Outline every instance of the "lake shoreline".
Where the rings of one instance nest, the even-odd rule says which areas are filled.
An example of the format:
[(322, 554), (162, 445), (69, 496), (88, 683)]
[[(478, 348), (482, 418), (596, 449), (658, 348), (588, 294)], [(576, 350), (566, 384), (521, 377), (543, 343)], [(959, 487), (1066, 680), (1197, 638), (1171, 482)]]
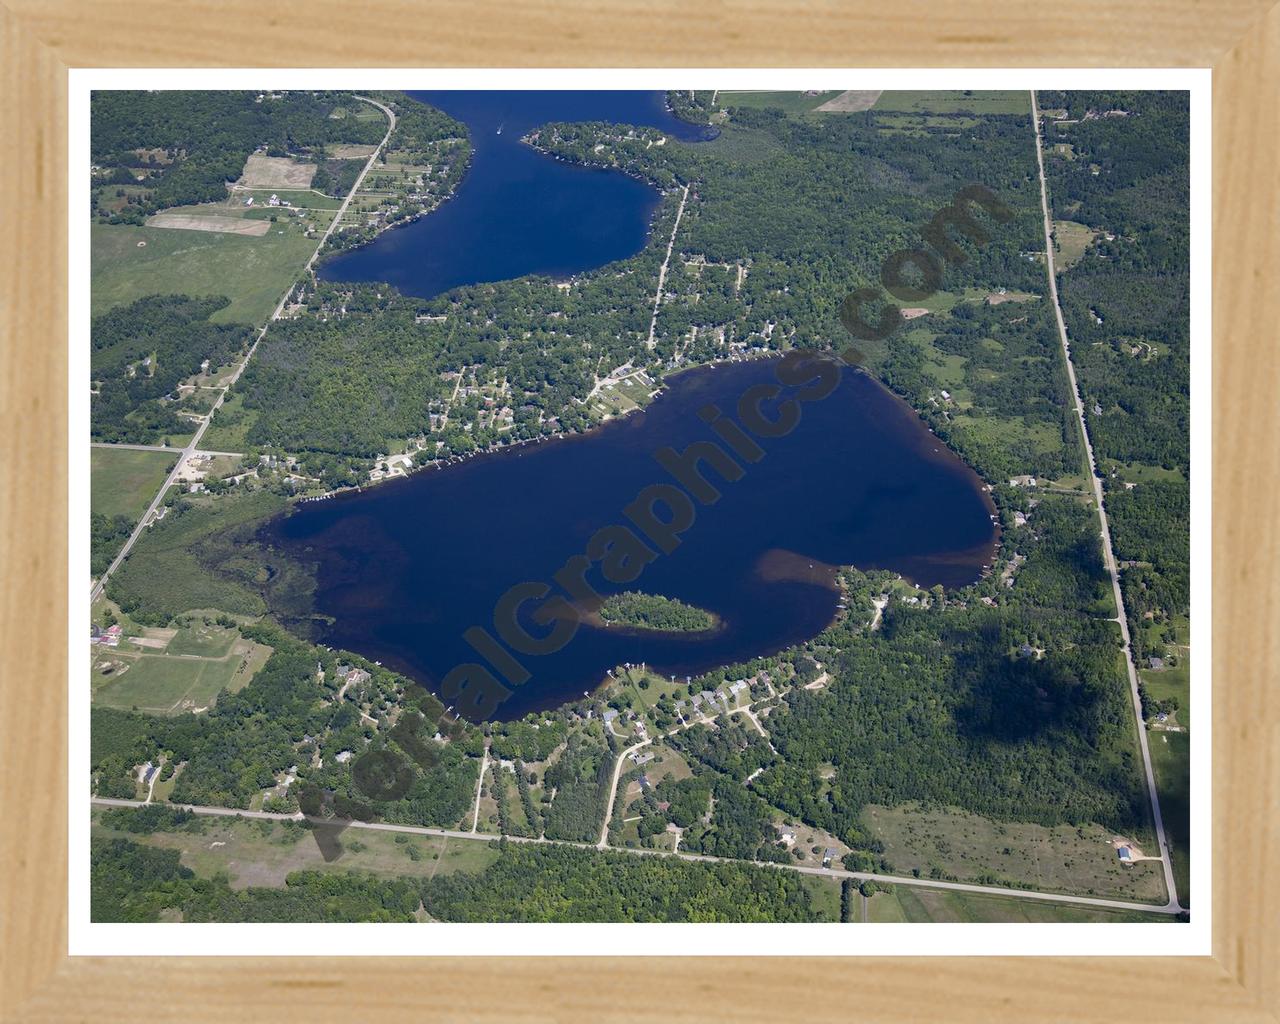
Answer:
[[(999, 541), (985, 484), (896, 396), (862, 371), (837, 378), (838, 397), (811, 401), (793, 434), (760, 440), (768, 456), (748, 465), (743, 481), (730, 482), (724, 501), (697, 507), (697, 529), (667, 554), (646, 555), (643, 581), (629, 588), (666, 596), (718, 616), (719, 629), (673, 632), (582, 622), (565, 650), (520, 662), (540, 680), (516, 691), (501, 717), (557, 706), (598, 684), (612, 665), (642, 661), (674, 673), (690, 674), (794, 646), (822, 632), (839, 614), (838, 567), (885, 568), (924, 584), (960, 589), (981, 578)], [(318, 564), (314, 611), (333, 619), (318, 625), (320, 642), (357, 651), (430, 686), (454, 666), (476, 659), (463, 636), (473, 624), (488, 630), (506, 583), (551, 580), (557, 563), (587, 547), (591, 531), (626, 530), (624, 511), (643, 489), (689, 483), (653, 459), (659, 450), (677, 453), (717, 436), (696, 413), (710, 404), (733, 410), (743, 392), (775, 379), (778, 356), (702, 366), (673, 376), (643, 416), (617, 417), (586, 431), (455, 459), (452, 473), (411, 473), (396, 487), (367, 487), (338, 494), (338, 501), (301, 501), (265, 529), (283, 558), (308, 558)], [(819, 478), (825, 501), (796, 500)], [(639, 574), (611, 578), (630, 584)], [(529, 635), (546, 633), (546, 620)]]

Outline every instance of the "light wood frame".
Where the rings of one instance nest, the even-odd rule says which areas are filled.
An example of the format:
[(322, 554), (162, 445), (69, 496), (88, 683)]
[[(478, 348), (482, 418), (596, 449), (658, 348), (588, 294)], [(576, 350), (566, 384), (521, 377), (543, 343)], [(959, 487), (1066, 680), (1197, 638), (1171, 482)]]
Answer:
[[(1272, 282), (1280, 261), (1280, 9), (1269, 0), (1148, 0), (1123, 5), (1092, 0), (1027, 5), (983, 0), (783, 4), (654, 2), (624, 6), (574, 0), (535, 4), (331, 0), (215, 3), (7, 0), (0, 8), (0, 110), (6, 159), (0, 194), (5, 257), (0, 282), (0, 645), (5, 660), (0, 708), (0, 1019), (11, 1020), (440, 1019), (466, 1021), (686, 1021), (862, 1018), (947, 1021), (1124, 1019), (1274, 1021), (1280, 1013), (1280, 689), (1277, 479), (1280, 475), (1280, 290)], [(67, 69), (78, 66), (674, 66), (921, 66), (1214, 67), (1214, 699), (1214, 954), (1203, 958), (809, 959), (399, 959), (69, 958), (67, 954), (66, 542)]]

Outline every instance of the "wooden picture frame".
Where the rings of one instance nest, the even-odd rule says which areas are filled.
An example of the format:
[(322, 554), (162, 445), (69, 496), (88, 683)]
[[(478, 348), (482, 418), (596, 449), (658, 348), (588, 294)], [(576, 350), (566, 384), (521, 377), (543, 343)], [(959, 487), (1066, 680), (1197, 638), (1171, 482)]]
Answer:
[[(0, 806), (0, 1016), (5, 1021), (439, 1018), (470, 1021), (775, 1019), (780, 1015), (925, 1020), (1086, 1020), (1157, 1015), (1166, 1020), (1265, 1021), (1280, 1017), (1280, 870), (1280, 699), (1273, 686), (1280, 669), (1275, 629), (1280, 597), (1275, 481), (1280, 474), (1280, 357), (1273, 343), (1280, 296), (1270, 279), (1280, 255), (1280, 150), (1275, 101), (1280, 92), (1280, 9), (1267, 0), (1232, 0), (1208, 6), (1188, 0), (1112, 5), (1091, 0), (1018, 8), (985, 0), (898, 5), (692, 6), (665, 1), (626, 9), (562, 0), (550, 5), (291, 2), (263, 6), (236, 0), (200, 8), (163, 1), (134, 8), (63, 0), (8, 0), (0, 10), (6, 183), (2, 195), (6, 265), (0, 289), (0, 467), (0, 636), (7, 663), (0, 709)], [(922, 66), (1214, 67), (1214, 450), (1215, 454), (1213, 956), (1197, 958), (1096, 958), (770, 959), (608, 957), (552, 960), (503, 956), (449, 959), (68, 957), (67, 951), (67, 394), (67, 74), (69, 67), (282, 66)]]

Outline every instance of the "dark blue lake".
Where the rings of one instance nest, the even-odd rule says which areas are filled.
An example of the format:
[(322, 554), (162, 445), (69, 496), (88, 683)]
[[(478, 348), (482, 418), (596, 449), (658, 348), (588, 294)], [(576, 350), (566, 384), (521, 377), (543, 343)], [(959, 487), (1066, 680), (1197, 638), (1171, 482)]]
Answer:
[[(674, 597), (717, 614), (722, 628), (708, 633), (630, 633), (583, 623), (562, 650), (517, 658), (530, 675), (491, 715), (503, 721), (578, 698), (603, 680), (608, 669), (630, 660), (681, 676), (771, 653), (811, 638), (827, 626), (837, 611), (836, 565), (891, 568), (924, 585), (960, 586), (978, 578), (994, 549), (993, 506), (978, 477), (933, 435), (911, 409), (865, 374), (845, 371), (830, 396), (803, 404), (800, 423), (786, 436), (758, 439), (764, 454), (730, 482), (704, 467), (704, 475), (723, 495), (717, 502), (696, 504), (696, 516), (672, 552), (659, 554), (627, 585), (611, 584), (597, 564), (584, 577), (601, 595), (631, 589)], [(775, 383), (776, 360), (759, 360), (682, 372), (646, 410), (577, 436), (513, 448), (301, 507), (265, 527), (262, 540), (317, 569), (318, 640), (380, 660), (441, 693), (443, 679), (459, 664), (486, 662), (463, 636), (472, 626), (499, 635), (494, 612), (508, 588), (527, 582), (547, 583), (552, 595), (565, 592), (554, 576), (603, 527), (630, 522), (624, 512), (646, 486), (660, 482), (685, 487), (654, 458), (657, 451), (718, 439), (698, 413), (711, 403), (738, 418), (738, 399), (752, 387)], [(771, 419), (796, 389), (786, 388), (764, 408)], [(519, 619), (530, 633), (544, 635), (549, 628), (524, 615)]]
[(410, 296), (431, 297), (461, 285), (510, 279), (530, 274), (566, 276), (632, 256), (642, 248), (660, 195), (651, 186), (619, 172), (579, 167), (550, 158), (521, 143), (522, 136), (546, 123), (600, 121), (658, 128), (675, 138), (688, 141), (704, 138), (709, 129), (681, 121), (668, 112), (664, 92), (495, 91), (435, 91), (410, 94), (467, 124), (474, 149), (471, 166), (454, 196), (435, 211), (406, 226), (386, 232), (367, 245), (338, 256), (323, 265), (319, 277), (332, 281), (386, 281)]

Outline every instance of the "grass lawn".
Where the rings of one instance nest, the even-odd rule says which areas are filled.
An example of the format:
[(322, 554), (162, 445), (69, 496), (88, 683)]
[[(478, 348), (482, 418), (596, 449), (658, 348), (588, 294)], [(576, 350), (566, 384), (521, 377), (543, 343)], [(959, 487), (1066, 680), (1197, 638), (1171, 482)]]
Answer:
[(873, 109), (877, 111), (894, 111), (943, 114), (958, 113), (991, 114), (1030, 114), (1030, 98), (1028, 93), (1022, 91), (940, 90), (938, 91), (884, 92)]
[[(813, 907), (820, 913), (823, 921), (839, 922), (841, 898), (842, 881), (838, 879), (808, 875), (802, 876), (804, 885), (809, 891)], [(858, 918), (860, 919), (860, 907), (855, 906)]]
[(1054, 224), (1054, 238), (1056, 247), (1055, 265), (1058, 272), (1064, 271), (1080, 260), (1097, 233), (1086, 225), (1071, 221), (1057, 220)]
[(910, 804), (892, 808), (869, 804), (863, 814), (863, 820), (885, 847), (885, 856), (899, 875), (918, 869), (927, 876), (935, 866), (959, 881), (983, 882), (993, 877), (1017, 887), (1139, 901), (1164, 902), (1164, 886), (1158, 861), (1142, 861), (1127, 867), (1120, 865), (1114, 847), (1107, 845), (1114, 834), (1097, 825), (1045, 827), (1036, 824), (996, 821), (952, 809), (922, 810)]
[(1172, 916), (1062, 904), (1055, 904), (1033, 900), (897, 885), (891, 893), (879, 892), (870, 897), (867, 920), (878, 923), (891, 922), (925, 923), (933, 922), (1054, 923), (1099, 922), (1143, 922), (1168, 923), (1173, 921)]
[[(264, 323), (287, 288), (296, 280), (319, 240), (305, 237), (302, 226), (292, 217), (283, 217), (264, 235), (255, 237), (227, 233), (118, 225), (93, 224), (91, 235), (92, 313), (96, 315), (151, 294), (227, 295), (232, 303), (211, 317), (215, 322), (245, 322), (257, 325)], [(312, 213), (307, 220), (323, 229), (331, 216), (327, 213)], [(210, 207), (223, 216), (221, 205)]]
[(120, 448), (95, 448), (91, 448), (91, 507), (93, 511), (110, 517), (123, 514), (136, 522), (155, 496), (176, 460), (176, 453), (131, 450)]
[(1179, 709), (1169, 717), (1168, 724), (1189, 728), (1191, 711), (1189, 693), (1190, 677), (1190, 666), (1184, 656), (1176, 667), (1160, 670), (1140, 669), (1139, 674), (1151, 696), (1158, 700), (1166, 700), (1173, 696), (1178, 700)]
[(1190, 744), (1189, 733), (1152, 730), (1147, 735), (1160, 803), (1161, 811), (1171, 849), (1172, 866), (1181, 904), (1191, 906), (1189, 866), (1190, 836)]

